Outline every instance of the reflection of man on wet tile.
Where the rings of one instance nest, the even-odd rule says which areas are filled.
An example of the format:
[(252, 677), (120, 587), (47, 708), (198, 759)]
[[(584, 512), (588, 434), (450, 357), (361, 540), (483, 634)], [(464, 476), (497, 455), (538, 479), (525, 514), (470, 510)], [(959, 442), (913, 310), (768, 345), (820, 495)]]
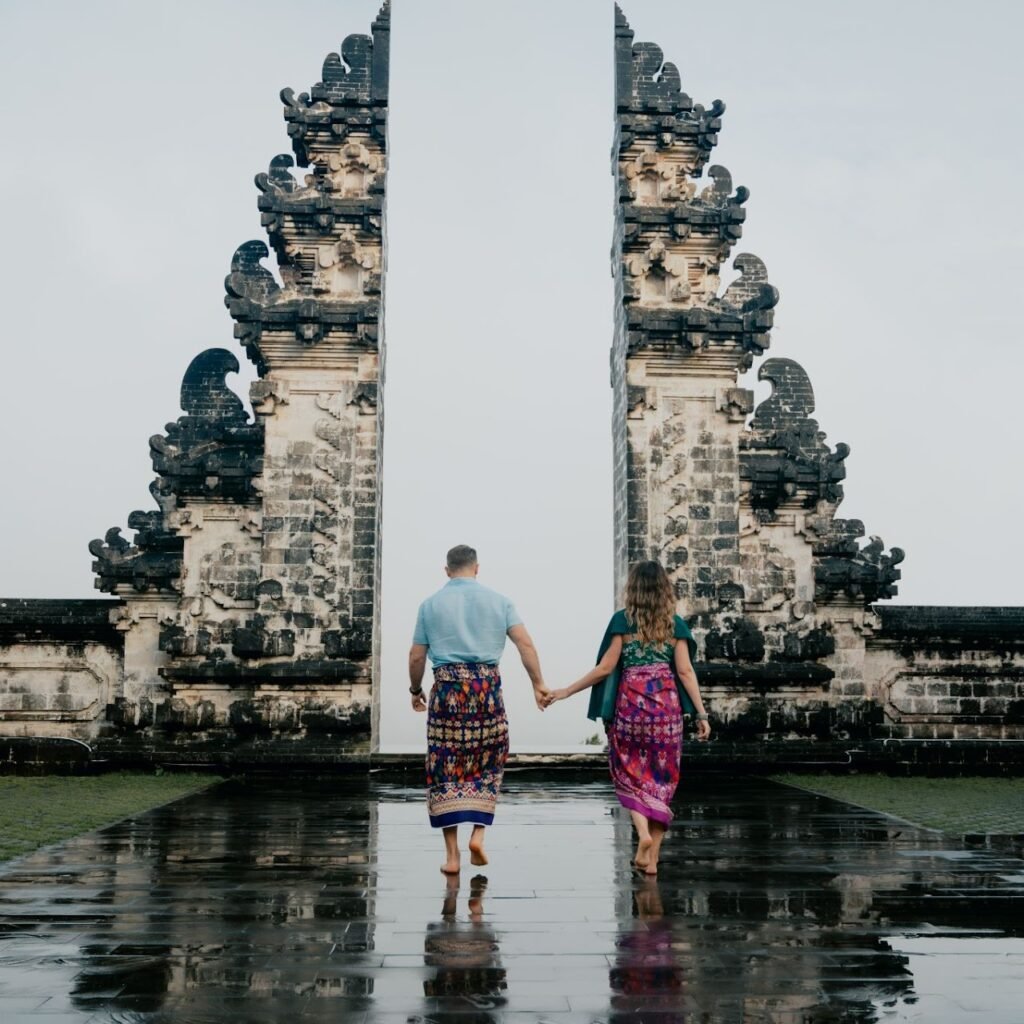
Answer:
[(510, 599), (478, 583), (479, 565), (475, 549), (461, 544), (449, 550), (446, 563), (447, 585), (420, 604), (409, 660), (410, 686), (414, 711), (428, 710), (421, 683), (428, 655), (433, 665), (434, 682), (429, 701), (427, 772), (428, 804), (431, 826), (443, 828), (446, 850), (445, 873), (454, 874), (460, 870), (457, 826), (465, 822), (474, 825), (469, 845), (472, 864), (485, 865), (484, 828), (492, 823), (509, 746), (508, 731), (498, 667), (507, 636), (515, 645), (533, 685), (537, 705), (542, 711), (546, 694), (537, 652)]
[[(471, 880), (468, 907), (468, 922), (457, 919), (458, 876), (450, 875), (442, 912), (442, 921), (428, 925), (424, 946), (424, 961), (427, 966), (435, 969), (434, 975), (424, 980), (424, 996), (439, 1000), (438, 1009), (444, 1010), (449, 999), (464, 1009), (467, 1001), (479, 1011), (502, 1008), (506, 1003), (507, 973), (501, 962), (498, 944), (493, 930), (483, 923), (483, 898), (488, 880), (480, 874)], [(491, 1015), (484, 1014), (473, 1019), (489, 1021)]]

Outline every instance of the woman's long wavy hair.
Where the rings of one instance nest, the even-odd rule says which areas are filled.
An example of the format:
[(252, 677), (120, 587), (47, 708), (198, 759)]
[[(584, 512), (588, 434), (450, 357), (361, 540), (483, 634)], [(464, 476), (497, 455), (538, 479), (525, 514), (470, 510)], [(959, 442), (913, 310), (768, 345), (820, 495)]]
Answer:
[(658, 644), (670, 642), (674, 635), (674, 619), (676, 600), (671, 582), (664, 568), (656, 561), (644, 561), (634, 564), (629, 572), (624, 592), (624, 602), (626, 617), (642, 643), (649, 644)]

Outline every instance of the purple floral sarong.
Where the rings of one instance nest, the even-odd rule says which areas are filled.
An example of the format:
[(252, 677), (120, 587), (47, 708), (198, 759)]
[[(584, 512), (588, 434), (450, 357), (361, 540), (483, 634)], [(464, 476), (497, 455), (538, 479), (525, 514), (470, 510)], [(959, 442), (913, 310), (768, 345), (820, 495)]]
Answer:
[(613, 722), (609, 734), (609, 766), (617, 798), (623, 807), (667, 826), (673, 818), (670, 805), (679, 781), (683, 734), (682, 712), (674, 673), (667, 661), (624, 668), (621, 676)]

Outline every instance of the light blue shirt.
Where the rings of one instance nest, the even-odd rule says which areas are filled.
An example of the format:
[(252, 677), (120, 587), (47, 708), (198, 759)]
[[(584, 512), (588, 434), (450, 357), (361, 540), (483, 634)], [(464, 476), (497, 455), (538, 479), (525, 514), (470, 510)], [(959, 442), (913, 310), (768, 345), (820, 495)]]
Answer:
[(511, 601), (501, 594), (482, 585), (474, 577), (451, 578), (443, 588), (423, 601), (418, 610), (413, 643), (427, 646), (432, 664), (472, 663), (497, 664), (502, 654), (508, 629), (522, 622)]

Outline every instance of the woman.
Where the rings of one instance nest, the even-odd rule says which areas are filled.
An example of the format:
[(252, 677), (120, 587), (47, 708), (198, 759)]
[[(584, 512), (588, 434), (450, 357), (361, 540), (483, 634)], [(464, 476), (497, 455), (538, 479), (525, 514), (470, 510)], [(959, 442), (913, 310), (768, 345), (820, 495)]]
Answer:
[(684, 712), (696, 714), (699, 741), (710, 737), (710, 727), (692, 663), (697, 648), (687, 624), (675, 613), (675, 594), (667, 574), (659, 563), (645, 560), (631, 568), (624, 593), (625, 607), (611, 618), (596, 667), (572, 685), (549, 694), (549, 704), (594, 686), (587, 716), (604, 720), (608, 734), (610, 771), (618, 800), (630, 812), (639, 838), (634, 864), (649, 876), (657, 873), (661, 843), (672, 816), (670, 805), (679, 781)]

